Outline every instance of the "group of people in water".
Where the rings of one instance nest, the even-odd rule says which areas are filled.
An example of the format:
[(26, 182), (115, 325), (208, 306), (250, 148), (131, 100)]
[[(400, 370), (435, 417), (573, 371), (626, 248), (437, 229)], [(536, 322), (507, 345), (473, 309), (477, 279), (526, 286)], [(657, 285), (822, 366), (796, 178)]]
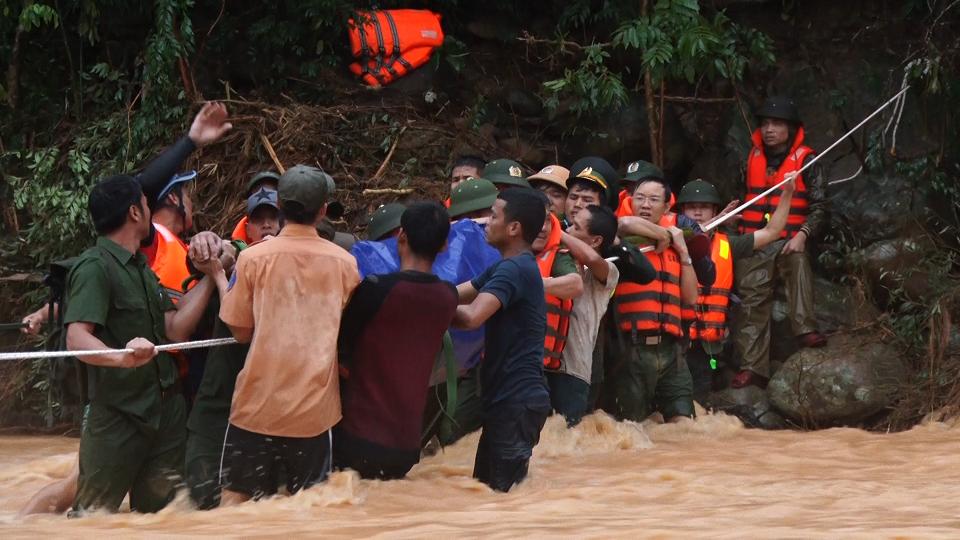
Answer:
[[(178, 173), (191, 151), (218, 140), (231, 126), (223, 104), (206, 103), (186, 134), (137, 174), (108, 176), (93, 186), (87, 205), (98, 239), (71, 264), (63, 300), (25, 317), (26, 332), (39, 332), (52, 313), (63, 324), (66, 351), (103, 351), (79, 358), (85, 405), (77, 467), (72, 474), (35, 494), (23, 513), (116, 511), (128, 495), (131, 510), (150, 513), (162, 509), (185, 483), (196, 507), (207, 509), (309, 488), (337, 469), (352, 469), (364, 478), (403, 478), (427, 451), (480, 429), (473, 476), (499, 492), (521, 483), (547, 417), (556, 412), (572, 427), (597, 408), (621, 419), (675, 421), (695, 416), (694, 403), (719, 385), (764, 387), (769, 377), (771, 299), (778, 282), (786, 287), (790, 320), (801, 347), (826, 344), (816, 327), (807, 240), (817, 235), (825, 219), (825, 182), (817, 166), (796, 175), (811, 155), (794, 102), (778, 96), (761, 106), (747, 163), (745, 192), (750, 198), (792, 178), (745, 210), (737, 226), (707, 227), (733, 209), (709, 181), (691, 180), (676, 194), (660, 169), (644, 160), (627, 163), (623, 176), (603, 158), (584, 157), (567, 166), (551, 164), (530, 175), (516, 161), (463, 156), (452, 159), (449, 199), (441, 201), (406, 200), (377, 208), (369, 217), (365, 241), (335, 230), (326, 214), (336, 190), (333, 177), (308, 164), (253, 174), (245, 190), (246, 214), (227, 238), (206, 230), (191, 236), (195, 173)], [(158, 353), (156, 345), (233, 336), (236, 344)], [(717, 376), (718, 358), (736, 367), (729, 381)], [(740, 304), (735, 329), (728, 325), (735, 290)]]

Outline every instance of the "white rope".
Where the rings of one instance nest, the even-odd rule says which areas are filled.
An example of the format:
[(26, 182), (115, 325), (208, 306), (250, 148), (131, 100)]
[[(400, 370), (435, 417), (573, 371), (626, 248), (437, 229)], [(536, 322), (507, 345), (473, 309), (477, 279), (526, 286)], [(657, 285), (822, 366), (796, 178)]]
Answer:
[(841, 179), (835, 180), (828, 182), (828, 185), (834, 185), (843, 183), (854, 179), (862, 173), (864, 166), (861, 164), (857, 171), (852, 175), (848, 177)]
[(842, 136), (822, 152), (816, 155), (793, 174), (787, 174), (783, 180), (752, 199), (746, 202), (724, 216), (709, 223), (702, 227), (703, 231), (706, 232), (715, 228), (779, 188), (806, 170), (857, 130), (891, 104), (900, 98), (910, 87), (906, 86), (881, 106)]
[[(124, 349), (86, 350), (72, 351), (36, 351), (5, 353), (0, 353), (0, 361), (27, 360), (69, 357), (77, 357), (94, 356), (108, 354), (119, 354), (132, 353), (134, 349), (126, 348)], [(235, 339), (231, 337), (159, 345), (155, 347), (158, 352), (175, 350), (177, 351), (228, 345), (238, 343)]]

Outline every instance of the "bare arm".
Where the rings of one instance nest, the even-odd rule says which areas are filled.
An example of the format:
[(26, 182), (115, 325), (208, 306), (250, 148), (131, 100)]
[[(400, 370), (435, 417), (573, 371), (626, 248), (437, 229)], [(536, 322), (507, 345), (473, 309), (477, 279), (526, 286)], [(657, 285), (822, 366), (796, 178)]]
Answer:
[[(115, 353), (78, 357), (85, 363), (96, 366), (122, 368), (131, 368), (140, 366), (147, 363), (157, 354), (153, 343), (143, 338), (138, 337), (129, 341), (124, 347), (134, 349), (133, 353)], [(86, 322), (74, 322), (67, 325), (67, 335), (66, 340), (67, 350), (75, 351), (82, 350), (93, 350), (112, 349), (94, 335), (95, 324)]]
[(570, 253), (576, 261), (588, 268), (593, 276), (601, 283), (606, 283), (609, 271), (609, 267), (606, 260), (594, 249), (582, 241), (564, 232), (561, 235), (561, 242), (568, 248)]
[(233, 336), (239, 343), (250, 343), (252, 340), (253, 332), (254, 328), (236, 327), (238, 326), (227, 325)]
[(457, 290), (460, 304), (468, 304), (474, 301), (478, 297), (478, 292), (469, 280), (457, 286)]
[(684, 241), (682, 230), (676, 227), (670, 227), (673, 243), (673, 247), (681, 261), (680, 290), (681, 288), (681, 302), (690, 305), (696, 304), (698, 299), (698, 283), (696, 274), (690, 262), (690, 256)]
[(785, 184), (777, 207), (768, 223), (761, 229), (754, 233), (754, 250), (759, 249), (773, 242), (778, 239), (781, 232), (786, 225), (790, 210), (791, 202), (795, 189), (795, 183), (792, 181)]
[(576, 273), (572, 273), (563, 276), (555, 277), (544, 277), (543, 281), (545, 293), (563, 299), (573, 299), (579, 297), (583, 291), (583, 284), (581, 276)]
[(485, 292), (477, 294), (475, 299), (471, 302), (465, 305), (458, 306), (453, 321), (453, 327), (463, 329), (470, 330), (478, 328), (486, 322), (495, 312), (501, 308), (501, 304), (495, 295)]

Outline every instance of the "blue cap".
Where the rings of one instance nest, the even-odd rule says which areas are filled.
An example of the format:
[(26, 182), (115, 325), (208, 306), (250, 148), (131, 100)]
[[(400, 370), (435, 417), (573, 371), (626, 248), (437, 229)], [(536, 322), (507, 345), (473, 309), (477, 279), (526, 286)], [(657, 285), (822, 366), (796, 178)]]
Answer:
[(157, 202), (162, 201), (173, 189), (179, 185), (193, 180), (197, 177), (197, 173), (194, 169), (185, 173), (175, 174), (160, 192), (157, 198)]
[(259, 206), (266, 205), (279, 209), (277, 195), (277, 191), (268, 189), (261, 187), (260, 189), (249, 197), (247, 201), (247, 216), (251, 215)]

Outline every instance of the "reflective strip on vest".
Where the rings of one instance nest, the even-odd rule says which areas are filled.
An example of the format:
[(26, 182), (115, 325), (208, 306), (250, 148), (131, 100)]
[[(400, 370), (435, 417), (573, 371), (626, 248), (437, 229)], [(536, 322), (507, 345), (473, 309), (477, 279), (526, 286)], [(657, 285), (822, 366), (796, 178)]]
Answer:
[(616, 287), (614, 298), (620, 327), (622, 331), (646, 334), (669, 334), (678, 337), (682, 336), (680, 275), (681, 269), (679, 258), (673, 249), (667, 249), (662, 253), (650, 252), (644, 253), (657, 273), (657, 278), (645, 285), (629, 282), (622, 282)]
[[(747, 194), (751, 197), (758, 195), (782, 181), (787, 173), (799, 170), (807, 157), (813, 153), (813, 149), (803, 145), (804, 131), (801, 126), (797, 131), (793, 145), (783, 162), (775, 173), (768, 175), (766, 158), (759, 129), (752, 134), (753, 147), (749, 154), (747, 166)], [(775, 191), (743, 211), (739, 230), (744, 234), (758, 231), (766, 225), (780, 201), (780, 191)], [(795, 193), (792, 198), (786, 226), (780, 234), (781, 238), (791, 237), (805, 224), (808, 211), (808, 198), (802, 175), (797, 177)]]
[(716, 279), (713, 287), (700, 287), (695, 320), (690, 328), (690, 336), (692, 340), (700, 340), (706, 342), (722, 342), (726, 336), (730, 291), (733, 285), (733, 262), (728, 235), (717, 231), (712, 240), (711, 257), (715, 265), (716, 271)]

